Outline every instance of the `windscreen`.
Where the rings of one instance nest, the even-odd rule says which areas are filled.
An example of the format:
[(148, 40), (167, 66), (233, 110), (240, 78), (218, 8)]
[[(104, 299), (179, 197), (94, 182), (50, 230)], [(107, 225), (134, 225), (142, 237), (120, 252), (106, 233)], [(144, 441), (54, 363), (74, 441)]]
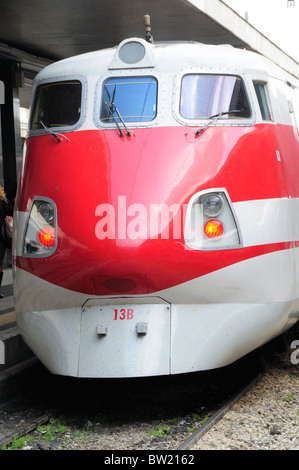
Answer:
[(158, 87), (157, 80), (153, 77), (123, 77), (111, 78), (106, 81), (103, 86), (102, 101), (101, 106), (100, 119), (105, 123), (121, 122), (121, 118), (125, 122), (147, 122), (155, 119), (157, 111), (157, 91)]
[(190, 74), (184, 76), (182, 80), (180, 103), (180, 114), (187, 119), (207, 119), (218, 114), (223, 113), (220, 119), (239, 118), (249, 118), (251, 114), (249, 105), (243, 81), (240, 77), (228, 75), (204, 74)]
[(79, 121), (81, 114), (81, 107), (82, 85), (80, 81), (73, 80), (75, 81), (68, 81), (48, 83), (38, 86), (36, 91), (34, 104), (33, 108), (30, 128), (33, 130), (43, 129), (45, 125), (47, 128), (60, 127), (66, 127), (75, 125)]

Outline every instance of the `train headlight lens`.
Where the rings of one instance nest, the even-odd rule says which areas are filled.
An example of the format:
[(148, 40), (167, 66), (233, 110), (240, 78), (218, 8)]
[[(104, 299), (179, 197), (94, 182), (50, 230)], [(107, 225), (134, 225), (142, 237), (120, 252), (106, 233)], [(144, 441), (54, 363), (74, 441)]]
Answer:
[(204, 232), (206, 236), (210, 239), (213, 239), (221, 237), (223, 235), (224, 229), (223, 225), (220, 221), (216, 220), (209, 220), (204, 226)]
[(38, 205), (37, 210), (38, 214), (42, 217), (42, 219), (48, 223), (52, 223), (54, 219), (54, 209), (52, 205), (48, 202), (42, 202)]
[(203, 210), (205, 214), (209, 217), (216, 217), (220, 215), (223, 209), (224, 205), (224, 204), (223, 200), (221, 196), (216, 194), (208, 194), (208, 195), (204, 197), (202, 204), (203, 204)]

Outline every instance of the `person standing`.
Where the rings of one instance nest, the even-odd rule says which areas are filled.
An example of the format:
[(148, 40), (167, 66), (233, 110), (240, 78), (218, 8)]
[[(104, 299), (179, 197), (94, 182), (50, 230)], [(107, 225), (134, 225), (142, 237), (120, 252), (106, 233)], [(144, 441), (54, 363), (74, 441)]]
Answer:
[[(10, 247), (11, 239), (9, 243), (10, 233), (6, 233), (6, 235), (3, 235), (3, 231), (6, 227), (5, 228), (6, 222), (6, 217), (12, 217), (13, 213), (13, 204), (10, 204), (8, 201), (3, 187), (0, 184), (0, 287), (1, 287), (3, 276), (3, 266), (6, 249)], [(0, 294), (0, 298), (4, 298), (2, 294)]]

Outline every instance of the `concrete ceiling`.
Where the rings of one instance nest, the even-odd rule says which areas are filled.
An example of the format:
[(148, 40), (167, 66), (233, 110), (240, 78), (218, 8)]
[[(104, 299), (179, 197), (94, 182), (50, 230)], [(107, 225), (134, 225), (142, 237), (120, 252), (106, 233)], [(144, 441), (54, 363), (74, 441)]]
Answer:
[(144, 37), (143, 16), (148, 13), (151, 17), (152, 32), (155, 41), (168, 40), (190, 40), (213, 44), (229, 43), (235, 46), (244, 47), (245, 43), (186, 0), (0, 0), (0, 43), (16, 48), (34, 55), (52, 60), (57, 60), (78, 54), (116, 45), (122, 40), (128, 37)]
[(20, 91), (21, 106), (29, 107), (31, 96), (31, 87), (32, 79), (39, 70), (51, 62), (75, 55), (117, 45), (124, 39), (131, 37), (145, 37), (144, 14), (150, 14), (154, 41), (195, 41), (210, 44), (228, 44), (262, 53), (299, 79), (299, 64), (289, 57), (220, 0), (0, 0), (0, 59), (7, 58), (20, 62), (25, 75), (25, 82)]

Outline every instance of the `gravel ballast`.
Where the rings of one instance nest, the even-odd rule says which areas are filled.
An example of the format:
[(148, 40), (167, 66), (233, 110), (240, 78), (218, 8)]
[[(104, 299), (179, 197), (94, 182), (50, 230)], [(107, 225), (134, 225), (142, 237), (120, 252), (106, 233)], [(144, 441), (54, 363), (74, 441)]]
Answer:
[[(246, 360), (241, 367), (223, 370), (225, 380), (214, 381), (201, 388), (203, 378), (201, 374), (169, 382), (159, 378), (143, 381), (123, 382), (114, 381), (105, 388), (105, 382), (92, 381), (89, 387), (85, 382), (77, 389), (72, 381), (64, 391), (63, 382), (53, 383), (51, 388), (46, 384), (47, 395), (40, 405), (48, 404), (49, 398), (54, 391), (62, 398), (63, 408), (70, 401), (63, 414), (58, 414), (48, 425), (39, 427), (24, 439), (23, 450), (84, 450), (121, 451), (177, 451), (194, 430), (199, 430), (206, 421), (206, 417), (212, 416), (225, 401), (224, 388), (230, 389), (230, 382), (240, 382), (240, 375), (248, 376), (249, 372)], [(262, 374), (242, 398), (197, 442), (191, 438), (192, 444), (187, 451), (214, 450), (299, 450), (299, 334), (298, 329), (287, 350), (281, 354), (276, 353), (266, 373)], [(7, 423), (17, 429), (22, 422), (27, 420), (27, 415), (18, 411), (15, 406), (9, 408), (4, 404), (0, 409), (0, 421), (4, 430)], [(31, 398), (28, 402), (28, 409), (35, 411), (36, 404)], [(43, 393), (39, 391), (37, 397), (43, 397)], [(74, 401), (70, 400), (73, 395)]]
[(285, 354), (276, 358), (275, 362), (256, 385), (214, 426), (212, 430), (203, 436), (190, 450), (299, 450), (299, 365), (298, 361), (299, 357), (299, 341), (291, 344), (297, 347), (288, 350)]

